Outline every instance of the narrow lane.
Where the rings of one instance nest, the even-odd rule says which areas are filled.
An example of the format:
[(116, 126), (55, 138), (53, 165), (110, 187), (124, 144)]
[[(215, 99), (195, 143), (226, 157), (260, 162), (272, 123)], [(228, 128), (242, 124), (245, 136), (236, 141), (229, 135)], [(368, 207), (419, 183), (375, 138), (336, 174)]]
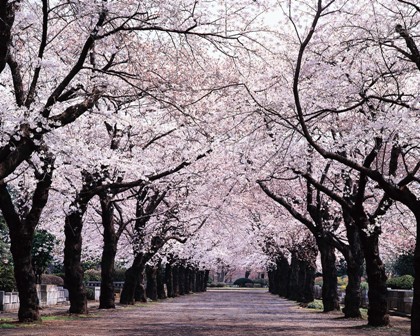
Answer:
[(326, 314), (297, 307), (295, 303), (285, 300), (261, 290), (249, 290), (210, 290), (206, 293), (194, 294), (135, 307), (123, 307), (110, 311), (92, 311), (92, 317), (72, 320), (45, 321), (42, 325), (34, 327), (14, 329), (1, 329), (1, 335), (25, 335), (62, 336), (87, 335), (92, 336), (109, 335), (180, 336), (224, 336), (228, 335), (251, 336), (295, 335), (299, 336), (314, 335), (356, 335), (360, 336), (369, 335), (396, 335), (401, 336), (409, 334), (409, 320), (401, 318), (393, 318), (394, 328), (372, 328), (366, 327), (366, 321), (360, 320), (348, 320), (341, 318), (341, 314)]

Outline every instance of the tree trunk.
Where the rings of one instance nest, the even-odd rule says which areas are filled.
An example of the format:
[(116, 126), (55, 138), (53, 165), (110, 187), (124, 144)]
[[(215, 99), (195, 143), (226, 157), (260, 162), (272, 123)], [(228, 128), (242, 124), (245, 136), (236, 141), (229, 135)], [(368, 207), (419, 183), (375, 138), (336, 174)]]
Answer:
[(178, 269), (179, 281), (179, 295), (185, 295), (185, 270), (184, 266), (180, 265)]
[(369, 224), (368, 219), (363, 215), (359, 220), (358, 226), (366, 263), (366, 269), (369, 287), (368, 298), (369, 296), (368, 320), (368, 324), (374, 326), (385, 326), (389, 325), (389, 316), (387, 308), (387, 292), (385, 268), (379, 254), (379, 234), (375, 231), (367, 234), (365, 231)]
[(287, 297), (288, 295), (289, 279), (289, 271), (290, 267), (287, 260), (283, 255), (280, 259), (278, 266), (278, 274), (279, 272), (278, 279), (278, 295), (282, 297)]
[(167, 297), (165, 290), (165, 271), (160, 262), (157, 269), (157, 279), (156, 277), (157, 285), (157, 295), (158, 299), (166, 299)]
[(416, 219), (417, 226), (417, 230), (416, 245), (414, 253), (414, 265), (415, 277), (413, 287), (414, 291), (413, 296), (413, 301), (411, 315), (411, 336), (416, 336), (420, 335), (420, 209), (418, 205), (412, 209)]
[(173, 274), (173, 270), (172, 266), (168, 263), (165, 268), (165, 278), (167, 289), (167, 296), (170, 297), (175, 297), (174, 286)]
[(187, 267), (189, 266), (185, 267), (185, 294), (190, 294), (191, 290), (190, 284), (190, 275), (191, 271), (189, 267)]
[(323, 278), (322, 295), (322, 299), (324, 308), (324, 312), (327, 312), (336, 310), (340, 310), (340, 308), (337, 290), (337, 276), (336, 263), (335, 248), (331, 245), (326, 242), (322, 237), (320, 239), (318, 236), (317, 242), (318, 248), (320, 252), (321, 257), (322, 273)]
[(145, 266), (144, 264), (140, 266), (140, 271), (138, 274), (138, 279), (135, 289), (135, 295), (134, 297), (135, 301), (140, 302), (146, 303), (147, 302), (146, 291), (144, 285), (144, 278), (145, 270)]
[[(11, 245), (11, 250), (14, 266), (14, 272), (16, 283), (19, 293), (20, 304), (18, 314), (18, 318), (20, 322), (31, 322), (40, 320), (39, 309), (39, 302), (36, 289), (36, 278), (32, 264), (31, 253), (35, 229), (38, 224), (42, 212), (47, 202), (52, 179), (53, 168), (54, 159), (48, 155), (43, 161), (45, 173), (41, 174), (35, 174), (38, 181), (32, 197), (32, 206), (26, 215), (21, 219), (14, 205), (6, 184), (3, 180), (0, 180), (0, 209), (9, 229)], [(47, 171), (47, 165), (51, 165)]]
[(274, 294), (274, 274), (275, 270), (270, 269), (267, 271), (268, 277), (268, 289), (269, 293)]
[(83, 211), (82, 213), (78, 212), (73, 212), (66, 216), (64, 229), (65, 235), (64, 260), (65, 278), (65, 286), (69, 292), (70, 307), (68, 312), (78, 314), (88, 314), (86, 290), (83, 279), (83, 270), (81, 266), (82, 234), (81, 236), (83, 226), (82, 217)]
[(132, 266), (126, 270), (125, 275), (125, 279), (123, 287), (120, 298), (120, 303), (123, 304), (133, 305), (135, 303), (136, 291), (142, 280), (143, 267), (142, 266), (144, 262), (144, 254), (140, 253), (135, 256)]
[(207, 289), (207, 284), (209, 280), (209, 278), (210, 270), (205, 270), (204, 273), (203, 289), (203, 291), (204, 293)]
[(157, 288), (157, 272), (158, 272), (157, 268), (149, 265), (147, 265), (146, 268), (146, 296), (153, 301), (157, 301), (158, 297)]
[(18, 314), (18, 318), (20, 322), (31, 322), (40, 320), (39, 309), (39, 302), (36, 289), (36, 278), (32, 266), (31, 257), (32, 241), (34, 232), (35, 231), (23, 224), (18, 230), (10, 230), (11, 246), (11, 250), (14, 266), (14, 273), (19, 294), (19, 298), (20, 304)]
[(310, 260), (303, 260), (302, 263), (302, 268), (304, 268), (303, 292), (303, 296), (301, 302), (306, 303), (308, 303), (314, 301), (314, 282), (316, 270), (315, 263)]
[(172, 266), (173, 280), (173, 285), (174, 297), (176, 297), (180, 295), (179, 276), (179, 267), (177, 264), (176, 266)]
[(110, 309), (115, 308), (115, 295), (114, 282), (115, 262), (115, 258), (117, 250), (117, 237), (115, 232), (114, 221), (113, 205), (110, 197), (101, 197), (102, 219), (102, 224), (104, 229), (103, 238), (104, 243), (101, 260), (101, 288), (99, 309)]
[(291, 300), (298, 301), (301, 296), (299, 293), (301, 290), (301, 288), (299, 288), (299, 265), (297, 257), (295, 252), (292, 252), (291, 262), (290, 269), (290, 273), (288, 291), (288, 296), (287, 298)]
[(363, 270), (363, 264), (364, 258), (359, 234), (358, 230), (352, 222), (346, 223), (347, 236), (349, 243), (348, 251), (343, 253), (346, 260), (347, 266), (348, 283), (346, 288), (345, 303), (345, 307), (343, 308), (343, 312), (346, 318), (355, 318), (361, 317), (360, 309), (361, 299), (361, 291), (360, 287)]

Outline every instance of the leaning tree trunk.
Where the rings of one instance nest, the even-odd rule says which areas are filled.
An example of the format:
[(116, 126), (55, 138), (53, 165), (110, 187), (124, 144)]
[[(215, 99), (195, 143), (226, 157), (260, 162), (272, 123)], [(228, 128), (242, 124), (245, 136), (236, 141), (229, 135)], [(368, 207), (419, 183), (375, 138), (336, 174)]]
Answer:
[(369, 224), (368, 219), (362, 215), (359, 220), (358, 227), (366, 264), (366, 270), (369, 289), (368, 296), (369, 300), (368, 317), (368, 324), (374, 326), (385, 326), (389, 325), (389, 316), (387, 306), (387, 292), (385, 268), (379, 253), (379, 235), (376, 231), (369, 233), (365, 232), (365, 231)]
[(336, 263), (335, 248), (329, 244), (321, 237), (317, 239), (317, 245), (320, 252), (321, 260), (323, 281), (322, 290), (322, 300), (324, 308), (324, 312), (327, 312), (336, 310), (340, 310), (340, 308), (337, 290), (337, 276)]
[(149, 265), (148, 266), (147, 264), (145, 274), (146, 272), (146, 296), (153, 301), (157, 301), (158, 297), (157, 292), (157, 268)]
[(40, 320), (39, 309), (39, 302), (36, 289), (36, 277), (32, 266), (31, 253), (33, 240), (35, 229), (38, 224), (41, 214), (47, 202), (52, 181), (53, 166), (54, 160), (49, 154), (43, 160), (43, 170), (46, 172), (41, 175), (40, 173), (35, 174), (38, 181), (32, 199), (32, 205), (24, 220), (22, 220), (15, 208), (6, 183), (0, 179), (0, 209), (9, 229), (11, 245), (11, 249), (14, 265), (14, 273), (19, 294), (20, 306), (19, 305), (18, 317), (20, 322), (30, 322)]
[(120, 303), (123, 304), (133, 305), (135, 303), (135, 299), (136, 289), (142, 279), (143, 267), (142, 269), (144, 254), (140, 253), (135, 256), (132, 266), (126, 270), (125, 275), (125, 279), (123, 287), (120, 298)]
[(101, 197), (102, 219), (102, 224), (104, 229), (103, 238), (104, 243), (101, 260), (101, 281), (100, 298), (99, 309), (110, 309), (115, 308), (115, 293), (114, 282), (115, 262), (115, 258), (117, 250), (117, 236), (115, 231), (113, 205), (110, 197)]
[(14, 265), (14, 273), (19, 294), (20, 305), (18, 315), (19, 321), (24, 322), (30, 322), (40, 320), (39, 309), (39, 305), (36, 288), (36, 279), (31, 260), (32, 241), (34, 236), (35, 226), (27, 225), (27, 221), (21, 221), (14, 207), (5, 183), (0, 182), (0, 208), (7, 224), (9, 229), (11, 244), (11, 249)]
[(66, 216), (64, 233), (65, 233), (64, 261), (65, 277), (65, 286), (69, 292), (70, 307), (68, 312), (78, 314), (88, 314), (87, 303), (87, 298), (86, 291), (83, 279), (83, 270), (81, 264), (82, 238), (82, 229), (83, 225), (82, 218), (84, 211), (82, 213), (78, 212), (74, 212)]

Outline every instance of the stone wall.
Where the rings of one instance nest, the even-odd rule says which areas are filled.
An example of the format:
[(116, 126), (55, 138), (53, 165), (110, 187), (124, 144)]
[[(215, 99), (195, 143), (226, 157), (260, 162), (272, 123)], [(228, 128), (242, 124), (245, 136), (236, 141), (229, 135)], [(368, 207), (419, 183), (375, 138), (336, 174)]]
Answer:
[[(41, 307), (46, 307), (55, 305), (60, 304), (68, 304), (68, 290), (60, 286), (52, 285), (37, 285), (37, 293), (39, 301)], [(18, 292), (8, 292), (0, 291), (0, 310), (5, 311), (13, 311), (19, 309), (19, 301)]]

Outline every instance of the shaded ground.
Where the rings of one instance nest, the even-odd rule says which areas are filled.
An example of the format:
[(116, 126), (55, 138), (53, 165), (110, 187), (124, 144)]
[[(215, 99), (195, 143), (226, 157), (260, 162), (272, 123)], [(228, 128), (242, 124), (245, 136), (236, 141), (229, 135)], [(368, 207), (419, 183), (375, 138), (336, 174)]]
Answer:
[[(0, 330), (0, 335), (41, 335), (45, 336), (102, 335), (187, 336), (228, 336), (235, 335), (239, 336), (310, 335), (332, 335), (336, 336), (347, 335), (369, 336), (409, 335), (409, 320), (405, 318), (392, 317), (393, 328), (368, 328), (364, 320), (348, 320), (341, 318), (342, 314), (327, 314), (297, 307), (295, 303), (282, 299), (263, 290), (250, 290), (212, 290), (205, 293), (195, 294), (133, 307), (120, 307), (116, 310), (104, 311), (93, 309), (88, 317), (70, 319), (66, 316), (61, 316), (56, 320), (47, 317), (41, 325), (9, 329), (5, 328)], [(0, 314), (0, 319), (4, 318), (7, 314)], [(52, 313), (46, 309), (43, 313)]]

